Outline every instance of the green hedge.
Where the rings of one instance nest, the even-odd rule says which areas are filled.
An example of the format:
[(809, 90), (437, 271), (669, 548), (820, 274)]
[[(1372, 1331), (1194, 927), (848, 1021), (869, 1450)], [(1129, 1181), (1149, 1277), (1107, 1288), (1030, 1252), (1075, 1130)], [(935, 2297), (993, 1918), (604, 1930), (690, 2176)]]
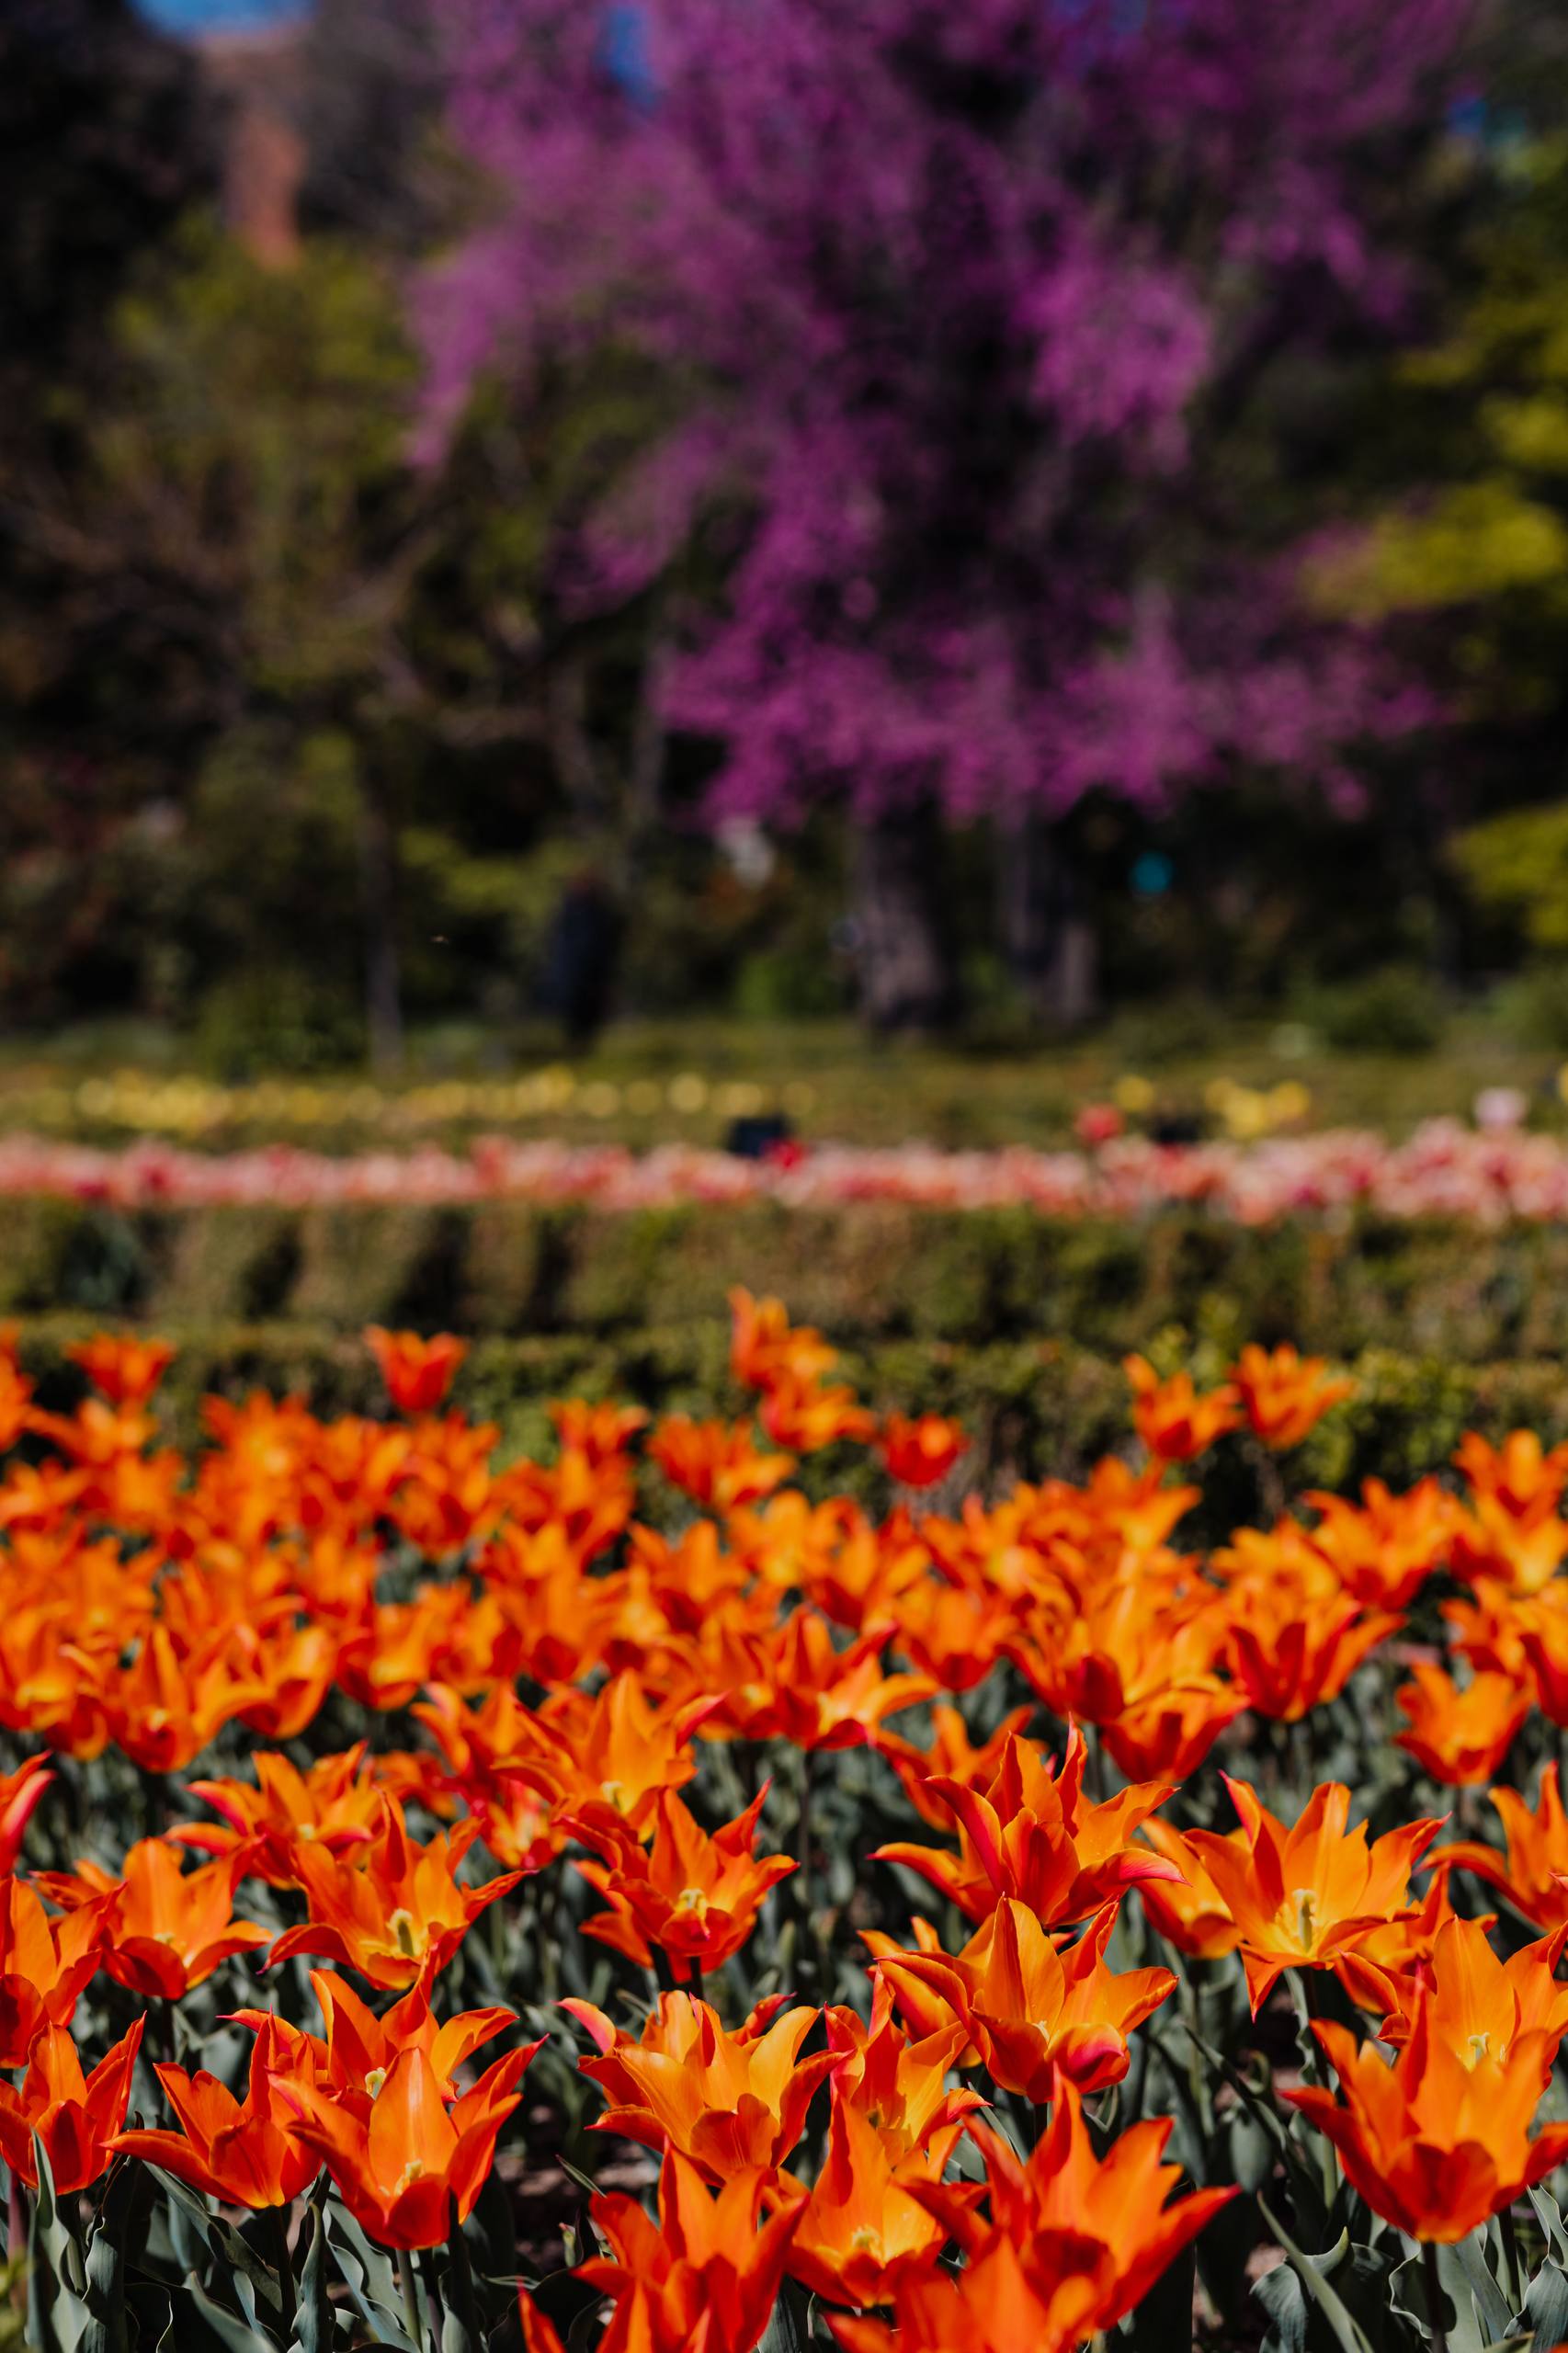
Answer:
[[(1016, 1478), (1081, 1474), (1097, 1456), (1129, 1443), (1128, 1390), (1117, 1360), (1069, 1344), (1004, 1341), (977, 1346), (898, 1340), (846, 1351), (846, 1371), (875, 1406), (948, 1412), (961, 1419), (975, 1443), (964, 1473), (987, 1489)], [(1283, 1466), (1290, 1487), (1346, 1486), (1374, 1473), (1400, 1485), (1445, 1464), (1467, 1427), (1496, 1438), (1518, 1425), (1536, 1428), (1549, 1445), (1568, 1438), (1568, 1370), (1542, 1361), (1504, 1361), (1480, 1366), (1372, 1349), (1352, 1363), (1359, 1388)], [(545, 1406), (554, 1396), (621, 1397), (657, 1411), (736, 1411), (745, 1401), (729, 1381), (726, 1332), (715, 1324), (646, 1329), (612, 1336), (576, 1334), (477, 1341), (457, 1381), (456, 1398), (470, 1414), (498, 1423), (506, 1453), (533, 1452), (552, 1443)], [(237, 1397), (255, 1388), (302, 1394), (323, 1412), (384, 1409), (379, 1379), (365, 1349), (324, 1326), (271, 1324), (174, 1330), (181, 1349), (161, 1399), (166, 1435), (187, 1447), (199, 1440), (200, 1398), (209, 1392)], [(1271, 1509), (1273, 1468), (1246, 1438), (1225, 1439), (1205, 1467), (1202, 1533), (1212, 1535)], [(67, 1342), (92, 1327), (81, 1319), (54, 1315), (21, 1324), (21, 1355), (46, 1404), (65, 1407), (81, 1392), (81, 1377), (63, 1355)], [(863, 1451), (845, 1447), (810, 1460), (808, 1485), (886, 1499), (881, 1472)], [(1200, 1344), (1195, 1360), (1202, 1380), (1217, 1376), (1220, 1352)]]
[(232, 1209), (126, 1212), (52, 1199), (0, 1201), (0, 1316), (65, 1309), (176, 1325), (291, 1321), (352, 1332), (370, 1321), (455, 1329), (479, 1337), (578, 1334), (608, 1338), (644, 1329), (721, 1321), (733, 1282), (783, 1295), (794, 1314), (852, 1344), (905, 1338), (961, 1344), (1062, 1336), (1113, 1356), (1176, 1324), (1229, 1348), (1245, 1338), (1285, 1339), (1339, 1357), (1381, 1346), (1470, 1362), (1568, 1356), (1568, 1228), (1523, 1223), (1490, 1233), (1456, 1221), (1301, 1220), (1254, 1230), (1194, 1211), (1131, 1222), (1045, 1220), (1025, 1210), (949, 1213), (875, 1204), (828, 1211), (784, 1210), (773, 1203), (621, 1214), (499, 1203), (466, 1208)]

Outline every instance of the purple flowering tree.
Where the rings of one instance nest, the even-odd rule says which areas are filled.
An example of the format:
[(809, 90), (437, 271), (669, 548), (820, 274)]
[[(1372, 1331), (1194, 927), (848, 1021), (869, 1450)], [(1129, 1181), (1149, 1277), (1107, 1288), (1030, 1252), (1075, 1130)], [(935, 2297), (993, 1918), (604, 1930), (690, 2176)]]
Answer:
[(580, 539), (573, 592), (588, 607), (634, 596), (693, 540), (722, 559), (722, 593), (688, 618), (659, 676), (667, 720), (724, 747), (711, 809), (786, 825), (831, 795), (856, 823), (869, 1014), (889, 1023), (939, 1015), (948, 990), (931, 900), (934, 826), (985, 816), (1006, 837), (1004, 925), (1023, 977), (1062, 1016), (1082, 1012), (1093, 981), (1053, 842), (1062, 814), (1096, 789), (1151, 808), (1244, 765), (1353, 790), (1357, 745), (1418, 722), (1424, 705), (1388, 674), (1376, 643), (1310, 622), (1293, 597), (1278, 455), (1265, 459), (1254, 420), (1303, 358), (1399, 325), (1412, 300), (1409, 223), (1465, 26), (1460, 0), (463, 0), (454, 38), (455, 123), (503, 201), (427, 290), (433, 422), (455, 412), (476, 372), (611, 338), (661, 359), (686, 388), (679, 423)]

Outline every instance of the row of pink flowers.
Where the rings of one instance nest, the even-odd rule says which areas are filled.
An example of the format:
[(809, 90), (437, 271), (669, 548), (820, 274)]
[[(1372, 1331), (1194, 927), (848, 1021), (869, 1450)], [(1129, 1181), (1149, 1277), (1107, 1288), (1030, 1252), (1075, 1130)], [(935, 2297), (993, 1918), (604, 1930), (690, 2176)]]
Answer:
[(0, 1137), (0, 1196), (48, 1195), (133, 1207), (234, 1204), (306, 1206), (359, 1202), (428, 1205), (502, 1199), (586, 1203), (614, 1211), (766, 1199), (801, 1208), (886, 1201), (937, 1208), (1028, 1207), (1043, 1214), (1131, 1217), (1177, 1204), (1207, 1204), (1218, 1214), (1249, 1223), (1366, 1206), (1397, 1217), (1453, 1215), (1488, 1222), (1568, 1218), (1568, 1142), (1526, 1131), (1480, 1132), (1451, 1120), (1434, 1120), (1397, 1144), (1369, 1132), (1339, 1131), (1243, 1142), (1161, 1145), (1135, 1136), (1113, 1139), (1096, 1151), (945, 1152), (917, 1143), (884, 1150), (826, 1144), (757, 1162), (676, 1143), (640, 1155), (623, 1148), (482, 1138), (464, 1154), (436, 1149), (332, 1157), (281, 1144), (223, 1155), (202, 1154), (149, 1140), (112, 1152), (25, 1135)]

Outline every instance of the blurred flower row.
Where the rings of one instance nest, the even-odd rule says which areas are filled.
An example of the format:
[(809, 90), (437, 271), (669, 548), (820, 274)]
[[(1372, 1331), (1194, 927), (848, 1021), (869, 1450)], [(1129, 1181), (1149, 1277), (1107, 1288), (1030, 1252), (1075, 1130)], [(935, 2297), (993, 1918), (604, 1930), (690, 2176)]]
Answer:
[(281, 1143), (224, 1154), (199, 1154), (149, 1139), (116, 1152), (26, 1135), (0, 1136), (0, 1196), (44, 1195), (131, 1205), (456, 1203), (491, 1199), (590, 1203), (611, 1211), (767, 1199), (802, 1208), (882, 1201), (949, 1209), (1028, 1206), (1046, 1215), (1132, 1218), (1175, 1205), (1197, 1205), (1246, 1223), (1367, 1207), (1394, 1217), (1559, 1220), (1568, 1215), (1568, 1141), (1515, 1127), (1471, 1128), (1451, 1120), (1428, 1120), (1399, 1144), (1357, 1130), (1275, 1136), (1257, 1141), (1167, 1143), (1119, 1131), (1119, 1114), (1081, 1151), (948, 1152), (919, 1144), (883, 1149), (784, 1142), (756, 1159), (674, 1142), (638, 1155), (625, 1147), (481, 1137), (463, 1154), (436, 1146), (335, 1156)]

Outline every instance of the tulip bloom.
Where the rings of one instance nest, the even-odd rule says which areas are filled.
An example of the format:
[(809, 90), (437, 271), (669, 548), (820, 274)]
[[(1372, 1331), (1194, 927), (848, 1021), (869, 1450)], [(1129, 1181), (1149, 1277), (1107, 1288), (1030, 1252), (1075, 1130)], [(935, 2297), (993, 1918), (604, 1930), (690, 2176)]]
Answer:
[(139, 1840), (126, 1854), (119, 1879), (89, 1860), (80, 1860), (76, 1875), (40, 1874), (36, 1882), (47, 1898), (70, 1909), (88, 1908), (96, 1920), (105, 1972), (135, 1993), (176, 2000), (210, 1977), (224, 1960), (267, 1943), (269, 1932), (257, 1923), (233, 1916), (233, 1895), (240, 1872), (233, 1858), (223, 1858), (182, 1875), (179, 1849), (160, 1838)]
[(1390, 1832), (1369, 1847), (1365, 1823), (1346, 1833), (1351, 1793), (1344, 1784), (1326, 1784), (1316, 1790), (1294, 1828), (1288, 1829), (1262, 1806), (1250, 1787), (1225, 1779), (1243, 1826), (1228, 1836), (1196, 1830), (1186, 1835), (1235, 1925), (1254, 2015), (1286, 1968), (1332, 1969), (1346, 1980), (1353, 1993), (1371, 1983), (1386, 2009), (1388, 1987), (1355, 1951), (1366, 1932), (1409, 1910), (1409, 1874), (1440, 1826), (1437, 1820), (1422, 1820)]
[(1141, 1881), (1137, 1893), (1149, 1922), (1167, 1943), (1188, 1957), (1206, 1961), (1221, 1958), (1235, 1950), (1242, 1935), (1215, 1883), (1185, 1834), (1155, 1816), (1143, 1824), (1140, 1834), (1180, 1875), (1170, 1880)]
[(1568, 2021), (1568, 1988), (1554, 1974), (1568, 1939), (1568, 1925), (1500, 1961), (1491, 1948), (1483, 1922), (1450, 1915), (1434, 1938), (1430, 1961), (1412, 1974), (1394, 1978), (1396, 2007), (1379, 2030), (1379, 2039), (1395, 2046), (1410, 2041), (1419, 2012), (1427, 2009), (1431, 2033), (1471, 2067), (1484, 2057), (1506, 2063), (1516, 2044), (1524, 2037), (1542, 2037), (1543, 2089)]
[(562, 2004), (587, 2029), (601, 2055), (581, 2062), (581, 2071), (598, 2083), (609, 2104), (593, 2127), (661, 2152), (671, 2147), (691, 2159), (710, 2181), (722, 2182), (750, 2170), (778, 2166), (799, 2143), (813, 2093), (838, 2063), (831, 2050), (800, 2061), (798, 2051), (819, 2014), (804, 2006), (775, 2015), (776, 2004), (755, 2015), (737, 2034), (727, 2033), (710, 2005), (680, 1993), (663, 1995), (637, 2042), (619, 2031), (593, 2006), (572, 1999)]
[(447, 2243), (452, 2200), (460, 2222), (466, 2221), (492, 2168), (498, 2133), (521, 2102), (515, 2087), (532, 2053), (517, 2050), (499, 2061), (448, 2110), (434, 2067), (424, 2051), (410, 2048), (398, 2055), (379, 2095), (368, 2106), (337, 2099), (295, 2077), (281, 2080), (282, 2094), (296, 2113), (295, 2133), (324, 2160), (345, 2203), (368, 2234), (384, 2246), (412, 2250)]
[[(835, 2302), (864, 2306), (884, 2302), (907, 2271), (930, 2268), (941, 2253), (947, 2234), (903, 2179), (873, 2124), (858, 2108), (835, 2101), (830, 2126), (826, 2160), (799, 2218), (787, 2259), (790, 2273), (814, 2293)], [(919, 2181), (929, 2178), (917, 2158), (905, 2162)], [(794, 2190), (793, 2177), (780, 2177)]]
[(1294, 1347), (1287, 1343), (1268, 1352), (1255, 1343), (1244, 1347), (1230, 1376), (1253, 1433), (1276, 1451), (1298, 1447), (1332, 1406), (1355, 1393), (1356, 1384), (1351, 1379), (1330, 1377), (1323, 1358), (1301, 1358)]
[(146, 1405), (177, 1352), (171, 1344), (153, 1338), (141, 1338), (127, 1335), (98, 1334), (85, 1341), (69, 1345), (64, 1354), (84, 1370), (91, 1385), (112, 1405), (135, 1411)]
[(24, 2067), (39, 2033), (48, 2025), (69, 2028), (80, 1995), (100, 1966), (102, 1918), (90, 1904), (51, 1920), (29, 1881), (12, 1878), (0, 1881), (0, 2069)]
[(1134, 1394), (1133, 1425), (1153, 1456), (1165, 1463), (1185, 1462), (1206, 1451), (1220, 1436), (1238, 1427), (1237, 1391), (1227, 1383), (1203, 1395), (1196, 1392), (1191, 1375), (1184, 1370), (1163, 1381), (1143, 1356), (1133, 1354), (1123, 1359), (1123, 1368)]
[(975, 2211), (971, 2193), (959, 2185), (931, 2187), (925, 2200), (960, 2241), (969, 2259), (959, 2272), (940, 2268), (901, 2280), (893, 2296), (897, 2333), (877, 2321), (832, 2315), (829, 2325), (847, 2353), (1067, 2353), (1110, 2329), (1141, 2302), (1177, 2255), (1235, 2193), (1231, 2188), (1199, 2191), (1170, 2205), (1180, 2168), (1161, 2159), (1172, 2128), (1168, 2120), (1135, 2123), (1098, 2159), (1075, 2092), (1063, 2085), (1034, 2154), (1025, 2167), (999, 2136), (974, 2123), (969, 2129), (985, 2158), (992, 2210), (989, 2221)]
[(1406, 1749), (1433, 1779), (1450, 1786), (1474, 1785), (1493, 1779), (1531, 1709), (1530, 1690), (1504, 1675), (1485, 1671), (1476, 1674), (1461, 1690), (1440, 1666), (1427, 1661), (1415, 1661), (1411, 1668), (1412, 1680), (1395, 1693), (1396, 1703), (1408, 1720), (1407, 1728), (1396, 1735), (1398, 1745)]
[(971, 1922), (985, 1921), (1001, 1897), (1017, 1898), (1041, 1921), (1054, 1926), (1085, 1918), (1126, 1887), (1146, 1880), (1174, 1879), (1176, 1867), (1133, 1841), (1134, 1831), (1173, 1793), (1171, 1784), (1135, 1785), (1102, 1805), (1083, 1797), (1085, 1743), (1074, 1725), (1059, 1776), (1052, 1777), (1038, 1750), (1016, 1736), (1008, 1740), (997, 1775), (984, 1791), (940, 1776), (925, 1784), (931, 1799), (941, 1802), (959, 1824), (962, 1844), (959, 1855), (898, 1841), (877, 1850), (873, 1859), (903, 1863), (951, 1899)]
[(514, 1870), (475, 1887), (458, 1884), (455, 1869), (479, 1835), (479, 1824), (469, 1821), (419, 1847), (408, 1837), (401, 1805), (383, 1794), (380, 1835), (350, 1862), (312, 1843), (296, 1845), (296, 1879), (304, 1893), (311, 1916), (305, 1924), (284, 1932), (273, 1947), (269, 1966), (298, 1953), (316, 1954), (355, 1971), (381, 1990), (405, 1989), (415, 1984), (426, 1964), (444, 1968), (480, 1911), (517, 1884), (524, 1874)]
[(791, 1325), (785, 1304), (776, 1298), (755, 1299), (746, 1290), (736, 1286), (728, 1295), (732, 1316), (731, 1369), (735, 1381), (747, 1389), (767, 1391), (787, 1378), (804, 1384), (819, 1381), (838, 1361), (838, 1351), (824, 1342), (822, 1334), (812, 1327)]
[(33, 2188), (39, 2184), (32, 2136), (41, 2138), (59, 2194), (76, 2192), (98, 2178), (109, 2163), (116, 2137), (124, 2124), (144, 2021), (141, 2018), (85, 2078), (73, 2037), (63, 2027), (47, 2025), (36, 2040), (20, 2090), (0, 2083), (0, 2153), (15, 2177)]
[(869, 2030), (856, 2012), (844, 2006), (828, 2009), (824, 2018), (828, 2045), (836, 2059), (832, 2079), (835, 2101), (858, 2109), (869, 2120), (883, 2148), (895, 2162), (942, 2142), (965, 2115), (984, 2104), (977, 2092), (946, 2088), (948, 2069), (959, 2064), (968, 2039), (962, 2025), (945, 2027), (912, 2043), (892, 2017), (892, 1985), (880, 1975), (873, 1982), (872, 2017)]
[(647, 2302), (647, 2353), (685, 2353), (699, 2343), (749, 2353), (766, 2332), (805, 2199), (785, 2199), (765, 2222), (760, 2217), (764, 2176), (757, 2172), (738, 2176), (713, 2197), (699, 2169), (672, 2150), (660, 2168), (656, 2225), (638, 2200), (619, 2194), (596, 2196), (589, 2209), (594, 2226), (613, 2252), (581, 2264), (578, 2276), (610, 2296), (619, 2312), (639, 2290)]
[(1506, 1853), (1477, 1841), (1454, 1842), (1434, 1851), (1431, 1864), (1465, 1869), (1498, 1890), (1517, 1914), (1545, 1931), (1568, 1924), (1568, 1820), (1562, 1799), (1558, 1764), (1554, 1760), (1541, 1770), (1539, 1803), (1533, 1811), (1517, 1790), (1495, 1787), (1488, 1794), (1503, 1823)]
[(169, 1840), (207, 1854), (236, 1857), (243, 1872), (281, 1888), (296, 1884), (296, 1845), (317, 1843), (330, 1855), (345, 1856), (366, 1845), (381, 1825), (381, 1787), (367, 1764), (368, 1744), (361, 1742), (343, 1753), (319, 1758), (303, 1774), (285, 1754), (263, 1750), (251, 1753), (256, 1787), (232, 1780), (193, 1780), (186, 1785), (188, 1795), (202, 1801), (220, 1816), (220, 1824), (180, 1824), (166, 1833)]
[(682, 1414), (663, 1417), (653, 1427), (646, 1443), (646, 1451), (670, 1482), (703, 1507), (727, 1513), (772, 1493), (795, 1465), (788, 1452), (763, 1453), (757, 1448), (750, 1424), (731, 1425), (715, 1419), (699, 1423)]
[(1502, 2059), (1477, 2046), (1462, 2056), (1437, 2031), (1431, 2002), (1422, 2001), (1392, 2065), (1341, 2027), (1314, 2022), (1313, 2032), (1339, 2080), (1341, 2100), (1326, 2088), (1309, 2086), (1287, 2091), (1285, 2097), (1332, 2141), (1352, 2186), (1377, 2215), (1418, 2240), (1456, 2244), (1545, 2177), (1568, 2154), (1568, 2122), (1546, 2126), (1533, 2141), (1528, 2131), (1550, 2069), (1553, 2038), (1540, 2029), (1518, 2034)]
[(694, 1778), (697, 1768), (690, 1748), (691, 1734), (722, 1702), (711, 1695), (659, 1714), (649, 1703), (641, 1678), (627, 1670), (612, 1677), (592, 1700), (572, 1689), (556, 1708), (540, 1711), (528, 1726), (528, 1743), (497, 1768), (546, 1796), (557, 1808), (586, 1822), (600, 1814), (612, 1829), (621, 1823), (642, 1837), (652, 1831), (659, 1791), (682, 1788)]
[(899, 1414), (885, 1415), (879, 1428), (879, 1452), (889, 1475), (898, 1483), (918, 1491), (936, 1485), (948, 1476), (971, 1444), (959, 1424), (931, 1412), (911, 1418)]
[(623, 1831), (618, 1836), (598, 1821), (563, 1816), (563, 1824), (607, 1857), (603, 1863), (578, 1863), (580, 1873), (609, 1900), (611, 1909), (584, 1921), (583, 1931), (646, 1968), (653, 1967), (652, 1947), (662, 1949), (683, 1981), (692, 1971), (717, 1968), (739, 1949), (752, 1932), (762, 1900), (771, 1887), (799, 1868), (788, 1856), (755, 1859), (752, 1848), (766, 1788), (742, 1814), (709, 1837), (676, 1794), (665, 1789), (655, 1795), (655, 1828), (651, 1852)]
[(1233, 1586), (1226, 1648), (1229, 1666), (1244, 1701), (1261, 1714), (1286, 1722), (1299, 1722), (1315, 1707), (1338, 1696), (1353, 1672), (1403, 1622), (1395, 1612), (1364, 1610), (1358, 1602), (1334, 1590), (1318, 1591), (1307, 1578), (1278, 1574), (1249, 1578)]
[(394, 1333), (375, 1325), (369, 1327), (364, 1336), (379, 1367), (392, 1403), (397, 1411), (408, 1416), (436, 1413), (445, 1400), (457, 1370), (468, 1353), (467, 1343), (447, 1333), (426, 1339), (410, 1331)]
[[(481, 2047), (516, 2020), (514, 2012), (499, 2007), (464, 2012), (438, 2024), (430, 2010), (429, 1993), (434, 1972), (428, 1962), (417, 1985), (378, 2018), (335, 1972), (312, 1971), (310, 1979), (327, 2029), (324, 2040), (276, 2020), (269, 2011), (242, 2010), (230, 2015), (259, 2034), (277, 2024), (299, 2061), (323, 2087), (348, 2103), (377, 2098), (400, 2052), (417, 2048), (429, 2061), (443, 2099), (449, 2103), (460, 2096), (455, 2073)], [(541, 2045), (537, 2040), (527, 2047), (529, 2059)]]
[[(297, 2113), (281, 2093), (280, 2083), (297, 2076), (301, 2055), (290, 2046), (276, 2019), (266, 2018), (253, 2049), (246, 2097), (239, 2102), (225, 2086), (205, 2071), (191, 2075), (176, 2065), (159, 2065), (154, 2072), (183, 2130), (133, 2130), (117, 2134), (112, 2152), (134, 2155), (154, 2164), (189, 2186), (224, 2202), (252, 2209), (287, 2207), (320, 2171), (320, 2156), (293, 2135)], [(305, 2054), (306, 2081), (313, 2081), (313, 2069)]]
[(1060, 1949), (1026, 1904), (1005, 1899), (993, 1916), (955, 1959), (921, 1952), (881, 1959), (876, 1966), (897, 1990), (910, 1980), (931, 1990), (959, 2019), (995, 2084), (1041, 2103), (1053, 2097), (1059, 2075), (1084, 2090), (1099, 2090), (1125, 2076), (1129, 2063), (1128, 2034), (1167, 1998), (1177, 1982), (1169, 1971), (1155, 1968), (1118, 1973), (1106, 1967), (1103, 1956), (1117, 1917), (1115, 1903), (1105, 1906), (1076, 1942)]

